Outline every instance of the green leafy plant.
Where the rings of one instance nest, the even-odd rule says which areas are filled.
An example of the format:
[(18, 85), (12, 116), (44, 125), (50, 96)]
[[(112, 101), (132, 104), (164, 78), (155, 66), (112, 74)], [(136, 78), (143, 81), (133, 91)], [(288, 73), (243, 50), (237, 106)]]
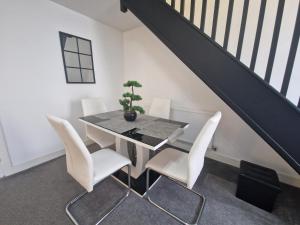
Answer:
[(143, 114), (145, 113), (144, 109), (140, 106), (133, 105), (133, 102), (142, 100), (142, 98), (141, 96), (134, 93), (134, 87), (137, 88), (143, 87), (142, 86), (139, 82), (135, 81), (130, 81), (130, 80), (123, 84), (124, 87), (127, 87), (131, 89), (131, 92), (127, 92), (123, 94), (123, 99), (120, 99), (119, 102), (122, 106), (124, 111), (128, 111), (133, 112), (133, 111), (138, 112), (141, 114)]

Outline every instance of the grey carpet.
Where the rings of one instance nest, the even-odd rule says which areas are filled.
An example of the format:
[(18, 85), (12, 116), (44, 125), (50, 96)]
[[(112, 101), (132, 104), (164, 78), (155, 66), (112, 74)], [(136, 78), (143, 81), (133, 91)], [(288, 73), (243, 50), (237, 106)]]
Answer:
[[(202, 217), (199, 224), (212, 225), (217, 225), (221, 224), (226, 225), (251, 225), (255, 224), (260, 225), (282, 225), (286, 223), (276, 216), (240, 200), (234, 196), (235, 190), (235, 184), (210, 174), (208, 174), (205, 179), (203, 185), (198, 186), (200, 192), (204, 194), (207, 199)], [(192, 218), (199, 206), (199, 200), (198, 196), (176, 184), (166, 178), (162, 177), (150, 192), (151, 199), (186, 221), (192, 222), (194, 218)], [(180, 224), (151, 205), (147, 201), (132, 193), (126, 201), (113, 213), (108, 218), (104, 220), (103, 224), (111, 224), (120, 225), (124, 224), (137, 225), (141, 224), (146, 225)], [(94, 193), (81, 201), (76, 205), (76, 209), (72, 209), (72, 211), (80, 223), (88, 225), (95, 224), (97, 218), (101, 218), (103, 212), (109, 208), (124, 194), (126, 189), (110, 178), (98, 187)], [(95, 201), (95, 199), (100, 200), (102, 201)]]
[[(0, 225), (68, 225), (72, 224), (65, 214), (64, 208), (66, 203), (77, 194), (84, 190), (66, 173), (65, 158), (61, 157), (45, 164), (13, 176), (0, 180)], [(237, 169), (211, 160), (206, 159), (204, 169), (195, 186), (195, 190), (205, 195), (207, 200), (200, 224), (210, 225), (229, 224), (251, 225), (284, 224), (300, 224), (300, 190), (283, 184), (283, 192), (279, 195), (274, 212), (271, 214), (255, 207), (234, 197)], [(138, 225), (178, 224), (176, 221), (132, 192), (121, 206), (102, 222), (106, 225), (117, 225), (121, 224)], [(95, 221), (101, 214), (105, 210), (124, 193), (125, 189), (111, 178), (95, 188), (95, 191), (85, 197), (77, 204), (73, 206), (72, 210), (83, 224), (88, 225)], [(161, 179), (151, 191), (153, 198), (186, 218), (195, 210), (197, 199), (184, 189), (172, 184), (166, 179)], [(177, 200), (183, 202), (177, 204)]]
[(173, 214), (185, 221), (192, 223), (195, 221), (198, 212), (203, 203), (202, 199), (198, 195), (175, 183), (169, 179), (162, 176), (155, 186), (151, 189), (150, 194), (151, 200), (155, 202), (159, 205), (166, 209)]
[(207, 199), (207, 203), (203, 213), (203, 224), (218, 225), (216, 224), (237, 225), (241, 224), (246, 225), (251, 225), (255, 224), (266, 225), (274, 225), (287, 224), (277, 216), (265, 211), (260, 209), (237, 198), (235, 196), (236, 185), (223, 179), (209, 174), (206, 178), (203, 187), (199, 190), (205, 195)]

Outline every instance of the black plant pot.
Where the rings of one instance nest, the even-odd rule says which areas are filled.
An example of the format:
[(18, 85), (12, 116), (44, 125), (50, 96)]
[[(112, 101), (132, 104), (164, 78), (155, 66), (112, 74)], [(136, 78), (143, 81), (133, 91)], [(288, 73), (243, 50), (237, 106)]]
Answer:
[(124, 117), (126, 121), (135, 121), (137, 117), (137, 113), (134, 111), (125, 111), (124, 113)]

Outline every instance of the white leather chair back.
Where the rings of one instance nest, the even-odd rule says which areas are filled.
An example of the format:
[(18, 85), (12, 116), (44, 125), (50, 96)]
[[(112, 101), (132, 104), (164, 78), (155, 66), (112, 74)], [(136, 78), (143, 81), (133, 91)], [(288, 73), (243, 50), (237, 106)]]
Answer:
[(189, 153), (188, 158), (188, 179), (187, 186), (190, 190), (193, 187), (203, 167), (205, 154), (213, 136), (221, 118), (221, 112), (217, 112), (209, 119), (201, 130), (194, 143)]
[(67, 169), (68, 173), (77, 181), (90, 193), (93, 189), (93, 163), (92, 158), (88, 150), (78, 134), (73, 127), (68, 121), (52, 116), (47, 116), (48, 120), (55, 130), (61, 139), (64, 145), (66, 153), (66, 157)]
[(107, 112), (107, 110), (106, 106), (102, 100), (101, 98), (85, 98), (87, 99), (82, 99), (81, 102), (83, 114), (85, 116), (87, 116), (102, 113)]
[(170, 117), (171, 100), (170, 99), (154, 98), (151, 105), (149, 112), (149, 115), (152, 116), (158, 117), (166, 119), (169, 119)]

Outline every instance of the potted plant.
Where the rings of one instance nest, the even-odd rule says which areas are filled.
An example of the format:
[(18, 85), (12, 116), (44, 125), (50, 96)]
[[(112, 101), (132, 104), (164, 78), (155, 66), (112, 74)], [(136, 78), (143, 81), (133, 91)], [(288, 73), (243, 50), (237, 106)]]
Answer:
[(137, 115), (136, 111), (137, 112), (140, 112), (138, 113), (143, 114), (145, 113), (144, 109), (140, 106), (133, 105), (133, 102), (142, 100), (142, 98), (141, 96), (134, 93), (134, 87), (137, 88), (142, 87), (142, 86), (139, 82), (135, 81), (130, 81), (130, 80), (123, 84), (124, 87), (126, 87), (130, 88), (131, 92), (127, 92), (123, 94), (123, 99), (120, 99), (119, 102), (122, 106), (124, 111), (124, 116), (125, 120), (129, 121), (133, 121), (136, 119)]

